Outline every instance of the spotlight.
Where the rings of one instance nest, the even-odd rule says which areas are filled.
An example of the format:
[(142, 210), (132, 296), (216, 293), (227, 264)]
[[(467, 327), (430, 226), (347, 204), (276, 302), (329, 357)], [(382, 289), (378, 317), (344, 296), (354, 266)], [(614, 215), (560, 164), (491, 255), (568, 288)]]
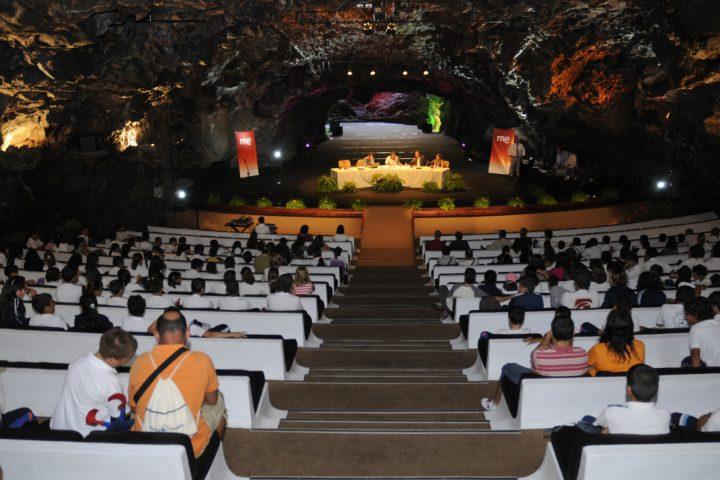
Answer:
[(366, 35), (370, 35), (373, 34), (374, 30), (374, 26), (372, 22), (365, 22), (362, 27), (363, 31)]
[(184, 200), (187, 196), (186, 190), (180, 189), (176, 191), (176, 197), (181, 200)]
[(668, 182), (665, 180), (658, 180), (656, 183), (656, 188), (659, 190), (663, 190), (667, 188), (668, 186)]
[(354, 73), (350, 70), (347, 71), (347, 76), (352, 76), (353, 74)]
[(407, 76), (408, 75), (408, 71), (406, 70), (405, 69), (402, 73), (403, 76)]
[(397, 24), (393, 22), (388, 23), (388, 24), (386, 28), (386, 32), (385, 33), (389, 35), (395, 35), (397, 32)]
[(279, 150), (274, 150), (273, 155), (274, 158), (276, 159), (280, 159), (282, 156), (282, 152)]
[(463, 149), (467, 147), (467, 144), (464, 142), (463, 141), (460, 145)]
[(371, 70), (370, 72), (370, 76), (374, 76), (376, 75), (376, 71), (375, 70)]
[(422, 74), (423, 76), (427, 76), (429, 75), (429, 71), (428, 70), (424, 70)]
[(309, 142), (305, 144), (305, 148), (309, 150), (311, 148), (311, 144)]
[(671, 112), (667, 112), (666, 116), (665, 114), (665, 119), (668, 120), (671, 118)]

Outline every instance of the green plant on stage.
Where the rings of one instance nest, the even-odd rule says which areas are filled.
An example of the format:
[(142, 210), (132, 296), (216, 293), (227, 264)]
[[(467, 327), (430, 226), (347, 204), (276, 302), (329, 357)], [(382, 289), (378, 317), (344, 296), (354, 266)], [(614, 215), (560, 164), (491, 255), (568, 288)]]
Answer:
[(488, 208), (490, 205), (490, 198), (487, 196), (481, 196), (475, 200), (473, 204), (475, 208)]
[(222, 203), (222, 199), (221, 199), (220, 195), (214, 192), (210, 192), (207, 198), (205, 203), (208, 205), (214, 205)]
[(417, 210), (421, 208), (422, 208), (423, 204), (424, 203), (419, 200), (416, 199), (412, 199), (405, 202), (404, 201), (403, 207), (412, 210)]
[(464, 190), (465, 186), (464, 185), (464, 181), (461, 175), (457, 173), (452, 173), (444, 184), (444, 191), (449, 192), (456, 192)]
[(293, 210), (306, 208), (303, 200), (301, 199), (291, 199), (286, 202), (285, 207), (287, 209), (293, 209)]
[(356, 199), (351, 203), (351, 208), (355, 211), (362, 211), (366, 205), (365, 202), (360, 199)]
[(387, 175), (377, 175), (373, 176), (374, 189), (379, 192), (386, 193), (393, 193), (401, 191), (403, 188), (403, 184), (401, 179), (398, 175), (394, 174), (389, 174)]
[(264, 208), (268, 208), (273, 206), (273, 203), (271, 199), (267, 197), (260, 197), (256, 202), (256, 206), (259, 207)]
[(437, 182), (431, 181), (427, 181), (423, 183), (423, 191), (427, 193), (436, 193), (441, 191), (441, 189), (438, 184)]
[(542, 205), (557, 205), (557, 201), (552, 195), (546, 194), (542, 194), (538, 199), (538, 203)]
[(444, 197), (446, 198), (441, 198), (437, 203), (437, 207), (442, 210), (444, 211), (448, 211), (456, 209), (455, 202), (452, 198), (450, 198)]
[(508, 202), (508, 206), (516, 208), (522, 208), (525, 206), (525, 202), (520, 197), (516, 196), (511, 198)]
[(587, 202), (590, 198), (590, 197), (587, 193), (580, 191), (573, 193), (571, 199), (572, 202), (580, 203)]
[(341, 190), (344, 193), (353, 193), (357, 192), (357, 187), (355, 183), (351, 181), (350, 181), (343, 183)]
[(337, 181), (328, 175), (324, 175), (319, 177), (317, 184), (317, 192), (322, 193), (333, 193), (338, 191), (338, 186)]
[(242, 207), (247, 205), (247, 201), (243, 198), (239, 196), (235, 196), (230, 200), (229, 204), (232, 206), (237, 207)]
[(619, 190), (611, 186), (609, 186), (602, 189), (600, 193), (600, 199), (604, 201), (615, 201), (619, 199), (620, 194)]
[(326, 196), (319, 198), (318, 204), (318, 208), (324, 210), (335, 210), (337, 207), (337, 203), (330, 198)]

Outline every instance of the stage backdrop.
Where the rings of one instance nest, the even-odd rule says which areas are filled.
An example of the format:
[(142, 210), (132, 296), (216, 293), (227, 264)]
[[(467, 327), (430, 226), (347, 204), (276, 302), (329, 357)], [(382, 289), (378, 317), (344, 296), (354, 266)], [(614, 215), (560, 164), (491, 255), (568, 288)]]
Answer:
[(254, 131), (236, 131), (235, 134), (238, 165), (240, 177), (242, 178), (259, 175), (257, 155), (254, 133)]
[(489, 168), (489, 173), (494, 174), (501, 174), (508, 175), (509, 173), (511, 160), (509, 154), (509, 147), (513, 144), (515, 135), (513, 129), (493, 129), (493, 140)]

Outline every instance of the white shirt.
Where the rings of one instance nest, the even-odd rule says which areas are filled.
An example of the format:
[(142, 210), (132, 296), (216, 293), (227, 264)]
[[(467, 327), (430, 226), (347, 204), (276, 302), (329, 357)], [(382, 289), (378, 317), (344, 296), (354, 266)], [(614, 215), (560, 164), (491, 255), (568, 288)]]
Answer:
[(696, 258), (689, 258), (685, 260), (679, 265), (675, 268), (677, 269), (681, 268), (683, 266), (688, 266), (691, 270), (694, 266), (703, 264), (703, 260), (701, 257), (700, 259)]
[(267, 296), (267, 302), (268, 310), (273, 311), (298, 311), (303, 310), (301, 300), (297, 297), (289, 293), (283, 292), (276, 292)]
[(31, 327), (40, 327), (61, 328), (65, 330), (69, 330), (70, 326), (62, 317), (56, 314), (37, 314), (30, 318), (28, 325)]
[(519, 157), (521, 158), (525, 156), (526, 152), (524, 146), (520, 143), (514, 143), (509, 147), (508, 152), (508, 154), (512, 157)]
[(175, 306), (174, 302), (170, 297), (163, 295), (152, 295), (146, 299), (146, 308), (151, 309), (163, 309)]
[(77, 303), (82, 295), (82, 288), (81, 286), (69, 283), (61, 283), (56, 289), (56, 296), (55, 301), (62, 303)]
[(185, 308), (208, 309), (212, 309), (214, 308), (211, 300), (208, 298), (195, 293), (190, 296), (182, 299), (182, 306)]
[(571, 309), (580, 309), (597, 308), (599, 304), (598, 297), (598, 292), (586, 290), (579, 290), (574, 292), (569, 292), (563, 293), (560, 299), (560, 305), (564, 306)]
[(529, 334), (533, 333), (529, 329), (525, 327), (522, 327), (518, 329), (501, 329), (497, 331), (497, 334), (501, 335), (522, 334)]
[(105, 303), (109, 306), (120, 306), (124, 307), (128, 305), (127, 304), (128, 299), (124, 297), (120, 297), (112, 296), (107, 299), (107, 303)]
[(44, 244), (43, 241), (38, 238), (37, 240), (34, 239), (30, 237), (27, 239), (26, 246), (29, 249), (37, 249), (43, 247)]
[(239, 285), (239, 292), (241, 296), (254, 295), (269, 295), (269, 287), (265, 284), (261, 284), (257, 282), (252, 284), (241, 282)]
[(720, 366), (720, 315), (713, 319), (701, 321), (691, 327), (690, 332), (690, 349), (700, 349), (701, 360), (705, 362), (708, 367), (713, 367)]
[(69, 367), (68, 371), (59, 400), (55, 407), (50, 423), (51, 430), (76, 430), (86, 437), (92, 430), (105, 430), (105, 426), (90, 426), (86, 424), (86, 416), (93, 408), (98, 410), (96, 419), (106, 421), (119, 415), (119, 401), (108, 402), (108, 398), (113, 395), (119, 393), (126, 395), (116, 370), (90, 352), (76, 359)]
[(142, 317), (129, 315), (122, 318), (120, 323), (120, 327), (124, 330), (128, 332), (136, 332), (145, 333), (151, 322)]
[(251, 307), (248, 301), (240, 297), (230, 296), (224, 296), (219, 299), (217, 303), (217, 307), (221, 310), (249, 310)]
[(348, 239), (347, 235), (343, 234), (337, 234), (333, 235), (332, 240), (335, 242), (343, 242), (348, 240)]
[(390, 155), (386, 157), (385, 161), (385, 165), (390, 166), (397, 166), (399, 163), (399, 157)]
[(594, 246), (588, 248), (584, 251), (583, 256), (588, 259), (597, 259), (601, 258), (602, 251), (601, 250), (599, 246)]
[(720, 257), (713, 257), (709, 259), (707, 259), (704, 263), (705, 267), (710, 271), (715, 271), (720, 270)]
[(270, 233), (270, 228), (264, 223), (260, 223), (255, 226), (254, 231), (259, 235), (265, 235)]
[(660, 435), (669, 433), (670, 429), (670, 412), (663, 408), (658, 408), (654, 402), (640, 402), (630, 401), (623, 405), (614, 405), (608, 406), (594, 424), (607, 428), (610, 434), (628, 434), (651, 435)]

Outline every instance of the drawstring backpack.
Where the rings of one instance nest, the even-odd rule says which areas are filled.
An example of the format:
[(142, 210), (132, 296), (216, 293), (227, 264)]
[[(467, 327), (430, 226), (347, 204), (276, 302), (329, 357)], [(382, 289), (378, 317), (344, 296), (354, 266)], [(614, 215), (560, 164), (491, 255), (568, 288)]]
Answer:
[[(198, 432), (197, 424), (199, 420), (200, 412), (194, 417), (181, 392), (173, 380), (174, 375), (182, 364), (192, 353), (188, 353), (178, 363), (170, 375), (166, 378), (159, 378), (146, 407), (145, 415), (143, 421), (138, 418), (142, 431), (151, 432), (163, 432), (182, 433), (192, 437)], [(183, 347), (168, 358), (161, 366), (157, 367), (151, 354), (150, 360), (155, 370), (142, 387), (135, 396), (136, 404), (146, 389), (145, 384), (149, 385), (160, 372), (187, 350)]]

